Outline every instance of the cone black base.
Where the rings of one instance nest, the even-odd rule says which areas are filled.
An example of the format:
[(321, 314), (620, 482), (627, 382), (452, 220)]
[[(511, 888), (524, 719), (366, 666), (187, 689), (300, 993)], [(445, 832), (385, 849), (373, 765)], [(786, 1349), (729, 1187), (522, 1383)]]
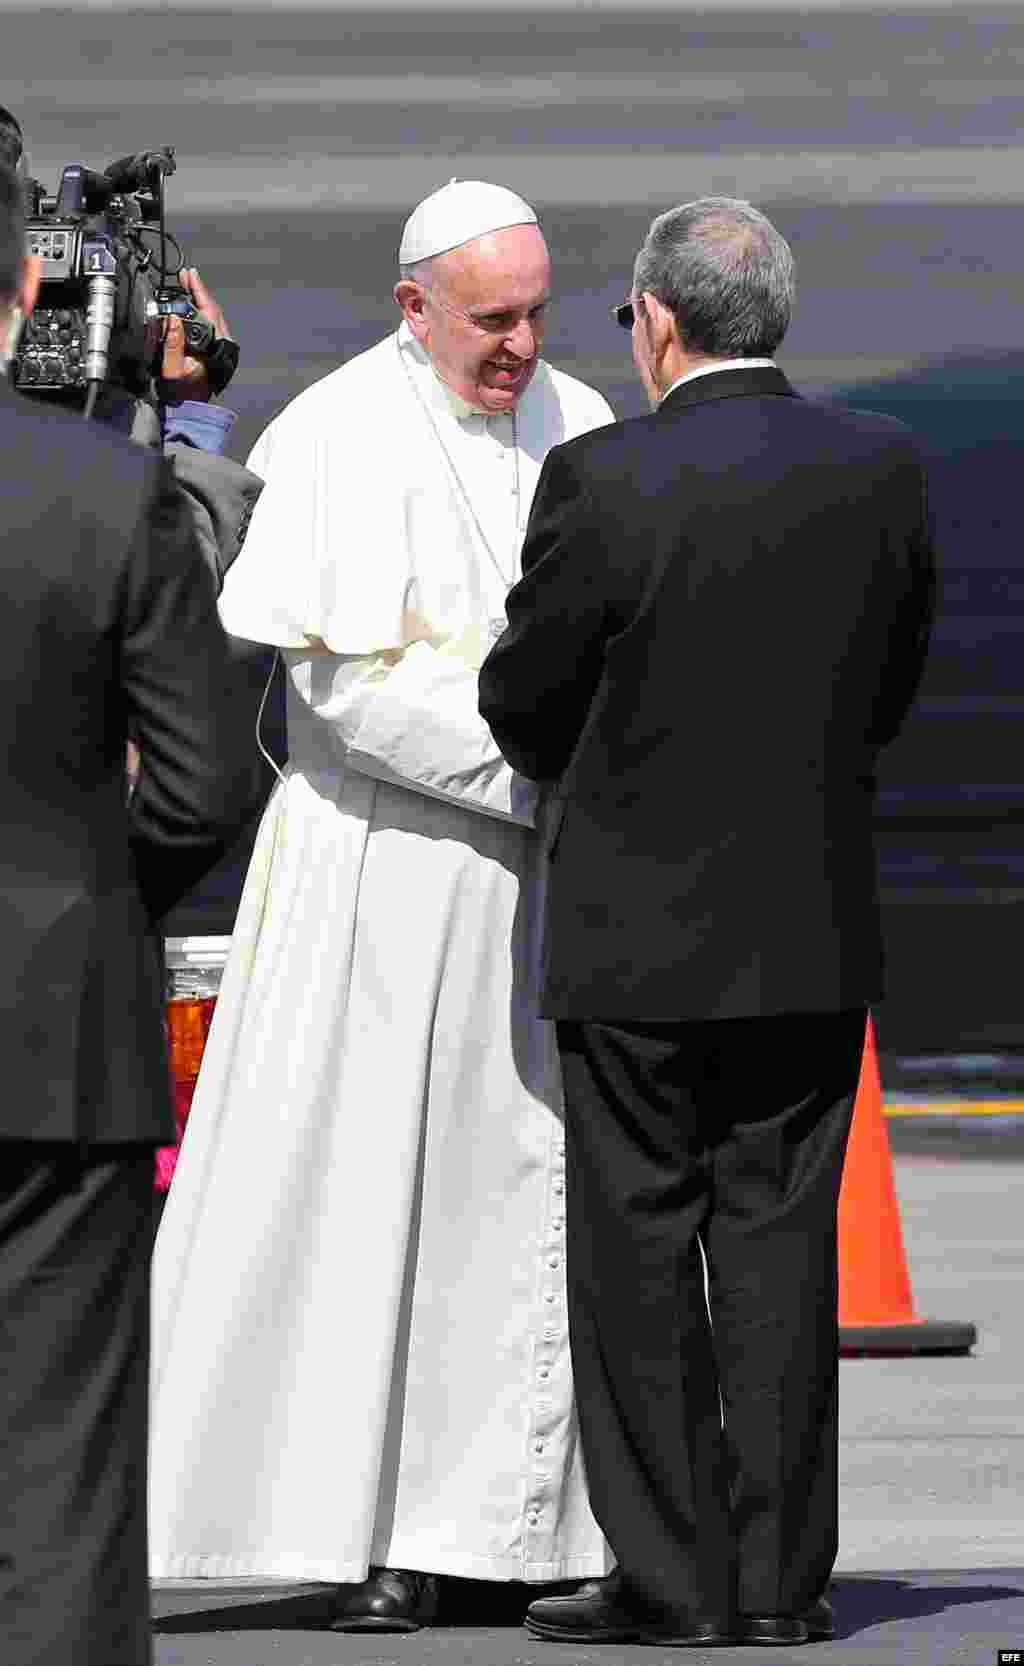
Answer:
[(877, 1325), (841, 1325), (839, 1332), (840, 1355), (846, 1357), (871, 1356), (903, 1356), (921, 1354), (946, 1355), (967, 1355), (977, 1340), (977, 1328), (969, 1322), (920, 1320), (911, 1322)]

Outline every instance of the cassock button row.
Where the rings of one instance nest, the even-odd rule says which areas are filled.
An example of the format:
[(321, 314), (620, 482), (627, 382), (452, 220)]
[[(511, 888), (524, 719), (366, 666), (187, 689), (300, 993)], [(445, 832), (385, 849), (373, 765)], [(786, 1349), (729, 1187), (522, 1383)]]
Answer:
[(558, 1255), (551, 1255), (548, 1260), (548, 1264), (551, 1269), (557, 1270), (560, 1265), (560, 1259)]
[(547, 1380), (551, 1375), (550, 1367), (546, 1365), (542, 1365), (538, 1371), (538, 1376), (543, 1380)]
[(554, 1196), (560, 1197), (564, 1195), (565, 1186), (563, 1180), (555, 1180), (553, 1187)]
[(552, 1292), (546, 1292), (544, 1296), (544, 1302), (548, 1305), (553, 1305), (556, 1300), (555, 1294)]

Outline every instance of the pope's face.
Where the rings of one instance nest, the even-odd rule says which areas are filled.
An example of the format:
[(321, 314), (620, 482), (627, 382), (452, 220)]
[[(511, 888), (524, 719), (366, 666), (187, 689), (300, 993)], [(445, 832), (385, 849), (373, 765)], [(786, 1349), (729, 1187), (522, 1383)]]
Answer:
[(427, 284), (414, 286), (420, 291), (418, 305), (402, 309), (426, 349), (440, 378), (468, 402), (490, 413), (511, 411), (534, 375), (543, 342), (545, 313), (550, 287), (550, 263), (543, 236), (535, 224), (500, 229), (437, 258), (430, 269)]

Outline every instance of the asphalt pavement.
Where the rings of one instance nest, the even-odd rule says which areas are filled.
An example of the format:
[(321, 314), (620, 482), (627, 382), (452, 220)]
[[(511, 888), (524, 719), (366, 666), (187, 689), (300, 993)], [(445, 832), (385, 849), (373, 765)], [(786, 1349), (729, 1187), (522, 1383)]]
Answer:
[(179, 169), (168, 184), (168, 224), (223, 301), (242, 344), (242, 366), (229, 398), (240, 417), (231, 449), (243, 457), (267, 419), (301, 388), (394, 326), (390, 292), (401, 225), (416, 200), (454, 175), (499, 180), (538, 204), (554, 257), (555, 291), (548, 356), (601, 387), (622, 417), (644, 409), (624, 338), (607, 314), (628, 288), (632, 258), (654, 211), (711, 191), (749, 197), (771, 213), (796, 249), (801, 293), (783, 362), (803, 391), (859, 384), (914, 372), (955, 352), (959, 364), (982, 361), (1021, 340), (1024, 281), (1024, 9), (1011, 5), (852, 8), (596, 5), (468, 8), (275, 4), (259, 8), (10, 5), (0, 0), (0, 100), (21, 116), (34, 173), (53, 187), (69, 161), (95, 166), (153, 145), (176, 145)]
[[(834, 1642), (768, 1652), (778, 1666), (791, 1659), (858, 1666), (995, 1666), (997, 1647), (1024, 1647), (1024, 1424), (1020, 1410), (1024, 1341), (1020, 1295), (1024, 1274), (1021, 1222), (1024, 1181), (1020, 1158), (963, 1160), (896, 1155), (894, 1168), (915, 1309), (924, 1318), (972, 1321), (980, 1338), (969, 1358), (845, 1359), (840, 1366), (841, 1547), (832, 1592), (840, 1633)], [(521, 1587), (450, 1584), (439, 1627), (411, 1636), (360, 1637), (323, 1631), (326, 1588), (283, 1585), (164, 1582), (156, 1588), (157, 1666), (487, 1666), (616, 1666), (681, 1658), (657, 1648), (553, 1645), (531, 1640), (517, 1623), (529, 1594)], [(706, 1652), (720, 1666), (748, 1666), (765, 1651), (739, 1647)]]

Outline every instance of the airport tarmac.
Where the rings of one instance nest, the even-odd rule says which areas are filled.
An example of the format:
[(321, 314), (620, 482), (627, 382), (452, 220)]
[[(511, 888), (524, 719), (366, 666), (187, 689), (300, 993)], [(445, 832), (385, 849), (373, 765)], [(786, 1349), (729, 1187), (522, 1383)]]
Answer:
[[(832, 1592), (841, 1634), (832, 1643), (769, 1651), (778, 1666), (791, 1658), (857, 1666), (995, 1666), (997, 1647), (1024, 1647), (1024, 1423), (1020, 1409), (1024, 1362), (1022, 1203), (1024, 1199), (1021, 1162), (896, 1155), (894, 1169), (915, 1310), (924, 1318), (971, 1321), (980, 1333), (973, 1355), (958, 1358), (854, 1359), (841, 1362), (841, 1547)], [(618, 1666), (681, 1658), (658, 1648), (553, 1645), (530, 1640), (515, 1622), (526, 1599), (520, 1587), (453, 1586), (439, 1628), (413, 1635), (366, 1638), (317, 1630), (325, 1599), (323, 1587), (206, 1584), (161, 1584), (154, 1595), (159, 1624), (155, 1666), (497, 1666)], [(740, 1647), (706, 1653), (719, 1666), (747, 1666), (765, 1651)]]

